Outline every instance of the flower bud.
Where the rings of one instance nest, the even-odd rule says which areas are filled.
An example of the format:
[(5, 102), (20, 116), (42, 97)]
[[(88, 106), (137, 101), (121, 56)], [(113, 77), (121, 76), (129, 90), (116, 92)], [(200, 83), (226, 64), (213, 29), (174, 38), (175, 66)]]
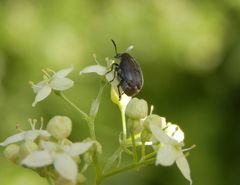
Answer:
[(128, 103), (126, 110), (126, 115), (131, 118), (134, 119), (141, 119), (146, 117), (148, 112), (148, 106), (146, 101), (142, 99), (134, 98)]
[(144, 127), (149, 129), (149, 125), (151, 124), (155, 124), (156, 125), (160, 128), (162, 129), (166, 127), (166, 119), (163, 117), (161, 117), (155, 114), (152, 114), (148, 116), (144, 121), (143, 125)]
[(10, 144), (12, 145), (8, 145), (3, 152), (4, 156), (9, 160), (15, 163), (16, 163), (16, 162), (19, 157), (19, 153), (20, 147), (16, 144)]
[(56, 185), (75, 185), (75, 183), (69, 180), (61, 178), (59, 178), (56, 183)]
[(139, 133), (142, 129), (142, 127), (140, 121), (141, 120), (133, 119), (129, 118), (127, 122), (128, 129), (133, 133), (135, 134)]
[(49, 121), (47, 126), (47, 130), (55, 139), (60, 140), (66, 138), (71, 134), (72, 128), (72, 123), (70, 119), (68, 117), (64, 116), (55, 116)]
[(80, 184), (85, 182), (86, 181), (86, 177), (81, 173), (79, 173), (77, 177), (77, 182), (80, 183)]
[(20, 158), (24, 158), (25, 157), (32, 152), (38, 150), (39, 148), (37, 144), (32, 141), (25, 141), (25, 142), (21, 144), (20, 149), (20, 153), (19, 151)]
[(152, 134), (148, 129), (144, 129), (141, 133), (141, 142), (146, 143), (144, 142), (149, 141), (152, 135)]

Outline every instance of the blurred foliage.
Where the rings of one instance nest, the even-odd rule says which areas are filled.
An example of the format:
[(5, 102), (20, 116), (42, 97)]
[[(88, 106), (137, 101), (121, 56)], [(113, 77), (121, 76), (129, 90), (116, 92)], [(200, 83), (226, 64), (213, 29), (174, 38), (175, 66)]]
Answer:
[[(141, 0), (123, 1), (111, 0), (51, 0), (0, 0), (0, 114), (1, 122), (0, 126), (1, 140), (16, 132), (15, 125), (19, 122), (24, 129), (28, 126), (27, 119), (44, 117), (46, 122), (54, 115), (68, 115), (74, 120), (74, 131), (72, 138), (77, 141), (88, 136), (88, 131), (85, 123), (74, 110), (57, 97), (53, 95), (33, 109), (31, 106), (34, 96), (27, 81), (38, 81), (41, 77), (41, 69), (46, 68), (59, 69), (74, 65), (76, 70), (72, 77), (75, 81), (75, 87), (67, 93), (74, 101), (84, 109), (88, 110), (91, 102), (96, 95), (99, 87), (99, 81), (93, 74), (79, 77), (78, 73), (84, 66), (95, 63), (91, 54), (96, 53), (99, 61), (104, 64), (104, 57), (113, 57), (114, 51), (110, 39), (114, 39), (117, 43), (120, 51), (124, 51), (131, 43), (136, 47), (131, 53), (139, 62), (144, 73), (145, 85), (139, 97), (145, 99), (156, 106), (154, 112), (180, 125), (185, 132), (187, 145), (197, 144), (188, 159), (191, 166), (193, 182), (197, 185), (237, 184), (239, 182), (240, 164), (239, 153), (240, 141), (238, 132), (240, 128), (240, 0), (234, 0)], [(145, 185), (178, 185), (187, 183), (175, 166), (168, 168), (151, 166), (138, 172), (129, 172), (105, 181), (104, 184), (112, 184), (119, 185), (123, 183)], [(97, 121), (96, 127), (98, 138), (103, 144), (104, 151), (102, 159), (106, 159), (115, 148), (121, 128), (120, 115), (116, 107), (110, 101), (108, 87), (105, 91)], [(34, 185), (47, 184), (43, 179), (29, 170), (21, 168), (8, 162), (0, 155), (1, 166), (0, 174), (1, 184), (15, 185), (28, 184)]]

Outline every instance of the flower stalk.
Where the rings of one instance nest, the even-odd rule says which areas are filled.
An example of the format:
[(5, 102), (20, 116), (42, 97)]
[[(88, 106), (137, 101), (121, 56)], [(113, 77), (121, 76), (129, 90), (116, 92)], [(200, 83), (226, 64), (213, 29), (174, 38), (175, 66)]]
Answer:
[(155, 162), (156, 158), (154, 158), (140, 162), (131, 164), (126, 166), (113, 171), (106, 174), (103, 174), (102, 179), (106, 179), (105, 178), (113, 176), (118, 174), (121, 173), (134, 169), (138, 169), (146, 166), (150, 164), (153, 164)]
[(130, 134), (131, 132), (131, 137), (132, 147), (133, 155), (133, 159), (135, 162), (135, 164), (138, 160), (137, 149), (135, 139), (133, 130), (131, 128)]
[(55, 185), (55, 183), (52, 177), (48, 176), (47, 179), (48, 184), (51, 185)]
[(55, 94), (56, 94), (62, 98), (63, 98), (63, 100), (67, 102), (69, 104), (82, 115), (84, 119), (88, 120), (88, 116), (89, 117), (87, 113), (86, 113), (82, 110), (69, 99), (64, 94), (63, 92), (55, 92)]
[(142, 142), (141, 147), (141, 159), (144, 159), (145, 155), (145, 142)]
[(120, 108), (122, 123), (122, 132), (123, 130), (122, 134), (123, 138), (123, 143), (126, 143), (127, 135), (127, 130), (126, 121), (125, 112), (125, 108)]

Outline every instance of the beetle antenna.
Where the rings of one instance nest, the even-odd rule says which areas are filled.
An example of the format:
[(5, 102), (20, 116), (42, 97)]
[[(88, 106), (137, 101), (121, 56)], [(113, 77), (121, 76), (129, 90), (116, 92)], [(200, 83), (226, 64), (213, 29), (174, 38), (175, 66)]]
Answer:
[(118, 55), (117, 48), (116, 44), (114, 40), (111, 40), (113, 44), (115, 49), (116, 55)]

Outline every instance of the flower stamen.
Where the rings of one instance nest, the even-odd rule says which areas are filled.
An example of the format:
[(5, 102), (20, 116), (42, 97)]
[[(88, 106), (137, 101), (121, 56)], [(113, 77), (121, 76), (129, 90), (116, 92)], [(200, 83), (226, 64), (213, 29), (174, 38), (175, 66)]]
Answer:
[(35, 126), (37, 121), (38, 120), (34, 119), (29, 118), (28, 121), (30, 124), (32, 130), (35, 130)]
[(191, 150), (197, 146), (195, 144), (190, 147), (185, 149), (182, 149), (182, 152), (190, 151)]
[(99, 66), (99, 62), (98, 62), (96, 54), (93, 54), (94, 62), (95, 60), (96, 64), (98, 64)]
[(43, 69), (41, 70), (46, 77), (47, 75), (48, 80), (49, 78), (50, 80), (51, 76), (47, 71), (48, 70)]
[(35, 86), (34, 82), (33, 81), (29, 81), (29, 85), (34, 86)]
[(44, 122), (44, 120), (42, 116), (40, 119), (41, 124), (40, 122), (40, 130), (44, 129), (43, 128)]
[(20, 132), (25, 132), (23, 131), (25, 130), (21, 129), (21, 125), (20, 124), (16, 124), (16, 129)]
[(48, 71), (46, 72), (52, 73), (54, 75), (57, 73), (53, 70), (49, 68), (45, 69)]
[(152, 114), (154, 110), (154, 106), (152, 104), (150, 107), (150, 111), (149, 115), (151, 115)]

